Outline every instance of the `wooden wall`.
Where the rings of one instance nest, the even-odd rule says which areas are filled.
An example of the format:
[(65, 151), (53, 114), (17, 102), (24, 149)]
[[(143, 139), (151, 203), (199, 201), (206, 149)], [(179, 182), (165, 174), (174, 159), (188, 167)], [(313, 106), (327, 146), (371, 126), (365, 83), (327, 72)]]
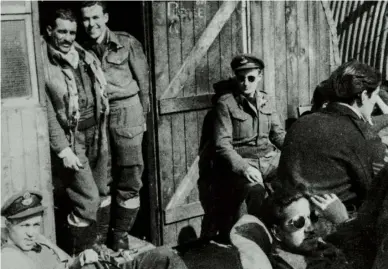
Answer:
[[(49, 144), (46, 110), (44, 106), (45, 102), (41, 97), (44, 90), (42, 78), (40, 60), (37, 56), (40, 52), (39, 26), (37, 2), (22, 1), (14, 2), (3, 2), (1, 11), (2, 39), (1, 92), (2, 90), (1, 111), (1, 198), (2, 203), (15, 192), (26, 188), (39, 191), (44, 195), (43, 203), (47, 208), (44, 218), (43, 232), (55, 242), (54, 212)], [(20, 94), (14, 95), (17, 90)], [(5, 56), (7, 60), (4, 62)]]
[[(160, 201), (162, 244), (175, 245), (185, 234), (194, 237), (199, 236), (203, 211), (199, 199), (199, 192), (196, 184), (192, 184), (194, 188), (180, 206), (174, 208), (173, 214), (167, 210), (172, 197), (181, 191), (182, 182), (190, 183), (187, 172), (194, 182), (197, 175), (190, 175), (194, 160), (197, 157), (204, 117), (212, 105), (210, 100), (213, 94), (212, 84), (231, 75), (230, 61), (235, 54), (243, 52), (246, 43), (254, 54), (263, 59), (266, 65), (262, 87), (271, 94), (283, 119), (296, 116), (297, 106), (310, 104), (313, 89), (321, 81), (325, 79), (336, 66), (330, 28), (321, 2), (277, 1), (236, 2), (237, 7), (205, 54), (193, 65), (184, 60), (191, 55), (192, 50), (200, 51), (202, 47), (197, 44), (217, 12), (229, 5), (222, 1), (169, 1), (169, 2), (152, 2), (153, 42), (156, 107), (156, 136)], [(183, 79), (177, 79), (176, 75), (180, 76), (181, 72), (186, 73)], [(248, 8), (244, 12), (245, 3)]]
[(255, 1), (250, 3), (251, 17), (251, 43), (252, 53), (257, 55), (263, 59), (265, 64), (263, 88), (272, 95), (276, 103), (279, 114), (285, 119), (297, 117), (297, 107), (310, 104), (313, 91), (318, 83), (328, 77), (330, 72), (336, 68), (332, 38), (328, 22), (321, 1)]
[(330, 7), (332, 11), (334, 20), (336, 23), (337, 31), (339, 38), (339, 44), (342, 62), (345, 62), (351, 59), (357, 59), (374, 67), (382, 73), (384, 79), (388, 79), (388, 1), (330, 1)]
[[(198, 66), (189, 68), (189, 75), (182, 90), (178, 95), (177, 100), (186, 101), (187, 105), (175, 109), (174, 113), (161, 111), (159, 106), (157, 122), (160, 190), (161, 198), (161, 210), (165, 209), (176, 189), (197, 155), (202, 128), (203, 120), (211, 105), (209, 94), (213, 93), (212, 84), (223, 78), (227, 78), (231, 75), (230, 64), (232, 56), (242, 51), (242, 44), (240, 16), (241, 3), (238, 8), (232, 15), (204, 56), (200, 60)], [(218, 10), (222, 2), (214, 1), (172, 1), (168, 2), (156, 2), (152, 3), (153, 17), (153, 35), (154, 41), (155, 75), (156, 96), (158, 100), (178, 71), (185, 59), (191, 51), (211, 19)], [(168, 224), (163, 223), (163, 238), (162, 243), (172, 245), (176, 244), (180, 235), (191, 231), (192, 236), (199, 236), (202, 216), (200, 216)], [(197, 206), (199, 202), (198, 188), (194, 189), (185, 201), (189, 205)], [(192, 109), (190, 104), (194, 104), (203, 97), (208, 101), (201, 104), (197, 109)], [(173, 12), (171, 8), (178, 8), (178, 12)]]

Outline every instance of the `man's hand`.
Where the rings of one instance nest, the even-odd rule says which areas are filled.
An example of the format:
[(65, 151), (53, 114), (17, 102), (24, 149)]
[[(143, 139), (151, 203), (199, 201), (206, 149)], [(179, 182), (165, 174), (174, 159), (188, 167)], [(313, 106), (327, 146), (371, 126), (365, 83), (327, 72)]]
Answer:
[(258, 183), (263, 184), (263, 180), (261, 172), (259, 170), (252, 166), (249, 166), (244, 172), (244, 174), (243, 174), (246, 179), (252, 183)]
[(348, 213), (345, 206), (342, 202), (335, 194), (331, 193), (332, 194), (325, 194), (321, 196), (317, 195), (313, 195), (311, 198), (312, 203), (320, 210), (324, 217), (335, 224), (338, 224), (343, 222), (349, 219)]
[(72, 170), (78, 171), (83, 168), (83, 166), (80, 161), (79, 159), (70, 148), (66, 148), (60, 152), (58, 156), (63, 159), (63, 164), (65, 168), (74, 169)]
[(81, 264), (82, 266), (88, 264), (95, 263), (99, 261), (99, 258), (98, 253), (91, 249), (87, 249), (82, 252), (81, 252), (80, 256)]

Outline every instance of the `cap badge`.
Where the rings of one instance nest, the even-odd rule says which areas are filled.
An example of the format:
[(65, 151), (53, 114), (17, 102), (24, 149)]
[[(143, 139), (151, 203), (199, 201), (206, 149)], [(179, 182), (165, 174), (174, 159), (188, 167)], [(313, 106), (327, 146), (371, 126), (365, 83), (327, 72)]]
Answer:
[(242, 57), (240, 61), (240, 64), (244, 64), (248, 63), (248, 60), (244, 57)]
[(23, 195), (23, 199), (21, 203), (26, 206), (32, 205), (31, 204), (33, 201), (31, 194), (28, 192)]

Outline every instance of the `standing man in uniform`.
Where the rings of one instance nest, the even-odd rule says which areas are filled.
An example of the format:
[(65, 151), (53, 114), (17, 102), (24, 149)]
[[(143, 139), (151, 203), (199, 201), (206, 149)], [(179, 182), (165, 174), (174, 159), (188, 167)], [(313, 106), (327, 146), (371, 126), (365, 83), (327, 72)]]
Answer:
[[(107, 92), (109, 101), (110, 111), (108, 126), (112, 156), (114, 184), (112, 192), (114, 199), (113, 203), (114, 207), (111, 215), (115, 217), (112, 221), (113, 241), (111, 246), (115, 250), (129, 248), (128, 233), (134, 224), (140, 205), (139, 192), (142, 186), (141, 178), (144, 166), (142, 152), (142, 144), (143, 134), (146, 130), (146, 122), (145, 117), (149, 110), (149, 72), (146, 59), (139, 41), (127, 33), (123, 32), (113, 32), (106, 25), (109, 18), (106, 8), (106, 3), (98, 1), (88, 1), (81, 4), (82, 23), (89, 38), (84, 47), (94, 52), (101, 62), (107, 83)], [(106, 233), (109, 227), (110, 203), (108, 200), (105, 207), (101, 208), (98, 221), (102, 240), (106, 240)], [(103, 195), (110, 197), (110, 189), (107, 182)]]
[(219, 97), (215, 107), (214, 139), (216, 155), (215, 160), (215, 170), (217, 174), (217, 185), (222, 189), (221, 193), (222, 209), (226, 212), (220, 212), (223, 218), (219, 218), (220, 224), (224, 226), (226, 234), (238, 217), (238, 212), (245, 199), (248, 213), (255, 215), (265, 195), (264, 182), (270, 181), (275, 175), (285, 134), (284, 130), (277, 114), (266, 93), (258, 88), (258, 83), (262, 78), (264, 66), (263, 61), (253, 56), (244, 54), (234, 57), (230, 64), (236, 76), (228, 80), (219, 82), (214, 85), (216, 93)]
[(5, 218), (6, 230), (6, 242), (2, 245), (1, 252), (1, 267), (7, 269), (93, 269), (106, 268), (111, 269), (115, 268), (130, 269), (146, 269), (150, 268), (159, 269), (187, 269), (181, 258), (167, 247), (160, 247), (132, 256), (125, 256), (119, 260), (112, 256), (102, 256), (94, 250), (89, 248), (84, 250), (79, 254), (71, 257), (47, 238), (41, 234), (41, 227), (44, 211), (46, 207), (42, 205), (42, 196), (39, 192), (26, 190), (22, 190), (7, 199), (1, 209), (1, 216)]
[(97, 212), (100, 202), (98, 182), (106, 181), (108, 149), (107, 143), (105, 119), (108, 109), (107, 99), (105, 95), (105, 80), (96, 58), (78, 45), (75, 41), (77, 27), (76, 18), (72, 11), (67, 9), (58, 9), (52, 15), (46, 28), (47, 32), (46, 38), (42, 38), (42, 53), (45, 75), (45, 79), (50, 146), (53, 153), (52, 162), (57, 171), (71, 201), (71, 211), (67, 218), (71, 238), (70, 253), (76, 254), (93, 245), (97, 240), (96, 221)]

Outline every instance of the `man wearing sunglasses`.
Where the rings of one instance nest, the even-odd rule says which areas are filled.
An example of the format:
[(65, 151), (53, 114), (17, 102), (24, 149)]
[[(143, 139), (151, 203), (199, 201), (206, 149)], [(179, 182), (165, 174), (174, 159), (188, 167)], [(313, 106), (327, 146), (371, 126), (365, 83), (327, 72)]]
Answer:
[(230, 229), (239, 216), (239, 212), (244, 212), (246, 206), (249, 214), (256, 215), (259, 206), (265, 195), (264, 182), (268, 182), (275, 177), (285, 133), (283, 127), (276, 112), (275, 107), (271, 102), (266, 92), (259, 88), (259, 83), (262, 79), (264, 66), (263, 61), (251, 55), (243, 54), (232, 58), (231, 67), (235, 75), (232, 79), (217, 82), (214, 86), (216, 93), (216, 101), (214, 113), (214, 136), (215, 156), (214, 165), (217, 176), (215, 188), (220, 187), (220, 191), (215, 191), (220, 204), (217, 218), (219, 233), (229, 234)]
[(352, 268), (342, 251), (318, 236), (315, 224), (318, 219), (318, 215), (337, 225), (345, 223), (348, 219), (347, 211), (344, 205), (335, 194), (315, 195), (310, 195), (301, 189), (289, 189), (278, 190), (264, 202), (265, 209), (263, 209), (262, 219), (271, 232), (273, 239), (273, 245), (271, 253), (267, 253), (274, 269), (281, 269), (285, 268), (296, 269), (306, 269), (313, 268), (317, 269), (332, 268)]

